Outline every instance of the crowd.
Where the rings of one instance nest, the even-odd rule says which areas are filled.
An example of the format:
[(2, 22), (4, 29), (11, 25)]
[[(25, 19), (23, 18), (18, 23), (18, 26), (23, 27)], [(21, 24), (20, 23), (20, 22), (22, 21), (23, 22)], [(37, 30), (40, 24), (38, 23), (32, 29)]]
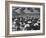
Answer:
[(13, 31), (17, 31), (26, 30), (40, 30), (40, 17), (29, 17), (31, 18), (25, 17), (27, 18), (21, 17), (16, 17), (12, 19), (13, 23), (12, 24), (13, 26), (12, 27)]

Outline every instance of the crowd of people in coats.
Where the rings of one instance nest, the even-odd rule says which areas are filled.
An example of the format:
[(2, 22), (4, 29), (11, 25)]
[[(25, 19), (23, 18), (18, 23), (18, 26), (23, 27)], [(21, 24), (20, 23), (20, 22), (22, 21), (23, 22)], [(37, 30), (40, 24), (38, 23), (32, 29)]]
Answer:
[(25, 17), (16, 17), (12, 19), (13, 23), (12, 21), (12, 30), (15, 31), (19, 31), (30, 30), (40, 30), (40, 17), (33, 17), (27, 18), (29, 17), (23, 18)]

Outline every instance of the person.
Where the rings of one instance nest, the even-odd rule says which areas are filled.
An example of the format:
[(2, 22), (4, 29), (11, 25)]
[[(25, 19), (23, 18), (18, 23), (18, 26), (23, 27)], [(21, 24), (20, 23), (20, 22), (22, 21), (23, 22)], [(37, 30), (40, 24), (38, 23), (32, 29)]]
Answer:
[(22, 29), (25, 30), (29, 30), (30, 25), (29, 24), (25, 24), (24, 28)]
[(13, 30), (17, 31), (15, 30), (17, 30), (16, 21), (18, 19), (14, 19), (13, 24), (12, 22), (13, 27), (12, 25)]
[(20, 20), (19, 24), (20, 22), (20, 29), (23, 30), (22, 23)]
[(38, 20), (37, 22), (40, 27), (40, 21)]
[(20, 29), (20, 23), (19, 22), (21, 21), (17, 20), (16, 21), (17, 31), (21, 30)]
[(25, 23), (24, 22), (21, 26), (20, 24), (20, 29), (23, 30), (24, 30)]
[(40, 28), (37, 22), (36, 24), (35, 22), (33, 30), (34, 29), (35, 30), (39, 30)]

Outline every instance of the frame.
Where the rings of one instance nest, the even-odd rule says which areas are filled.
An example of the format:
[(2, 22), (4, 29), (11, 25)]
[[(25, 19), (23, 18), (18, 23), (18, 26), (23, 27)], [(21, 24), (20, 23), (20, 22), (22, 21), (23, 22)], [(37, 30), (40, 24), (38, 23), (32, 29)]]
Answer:
[[(25, 36), (31, 36), (40, 35), (44, 35), (45, 33), (45, 4), (44, 3), (40, 3), (30, 2), (25, 2), (13, 1), (6, 1), (5, 4), (6, 8), (5, 6), (5, 12), (6, 10), (5, 15), (5, 37), (12, 37)], [(16, 34), (12, 33), (14, 34), (9, 34), (10, 30), (9, 31), (10, 27), (10, 17), (9, 19), (10, 15), (9, 13), (11, 12), (9, 12), (10, 10), (9, 6), (10, 8), (10, 4), (13, 4), (14, 7), (16, 3), (17, 4), (21, 4), (30, 5), (39, 5), (43, 7), (42, 13), (43, 11), (43, 15), (42, 19), (44, 20), (40, 21), (44, 23), (43, 24), (42, 29), (43, 27), (42, 32), (41, 34), (41, 32), (37, 33), (26, 33), (27, 31), (25, 33), (27, 34)], [(13, 5), (11, 5), (11, 6), (12, 6)], [(20, 5), (20, 6), (21, 6), (22, 5)], [(30, 7), (30, 6), (29, 5), (29, 7)], [(14, 9), (14, 8), (13, 7), (13, 9)], [(22, 31), (22, 33), (23, 33), (23, 32)]]

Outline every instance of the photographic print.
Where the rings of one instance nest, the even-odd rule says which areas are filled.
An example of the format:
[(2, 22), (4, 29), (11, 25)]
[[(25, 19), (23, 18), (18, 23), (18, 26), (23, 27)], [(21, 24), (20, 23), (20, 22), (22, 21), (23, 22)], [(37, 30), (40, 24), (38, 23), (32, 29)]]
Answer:
[[(6, 9), (7, 13), (6, 20), (7, 21), (6, 24), (9, 24), (5, 27), (7, 28), (6, 31), (7, 29), (6, 34), (8, 33), (10, 37), (11, 36), (24, 36), (33, 35), (37, 35), (44, 34), (44, 29), (45, 31), (44, 26), (44, 14), (46, 14), (42, 12), (44, 12), (44, 7), (43, 9), (44, 5), (43, 3), (36, 3), (38, 4), (34, 3), (30, 3), (24, 2), (25, 3), (21, 2), (16, 2), (12, 3), (14, 2), (10, 2), (7, 4), (5, 5), (8, 5)], [(8, 18), (7, 19), (7, 17), (8, 17)]]
[(13, 5), (12, 10), (12, 31), (22, 31), (35, 30), (40, 30), (40, 8), (30, 7), (14, 7)]

